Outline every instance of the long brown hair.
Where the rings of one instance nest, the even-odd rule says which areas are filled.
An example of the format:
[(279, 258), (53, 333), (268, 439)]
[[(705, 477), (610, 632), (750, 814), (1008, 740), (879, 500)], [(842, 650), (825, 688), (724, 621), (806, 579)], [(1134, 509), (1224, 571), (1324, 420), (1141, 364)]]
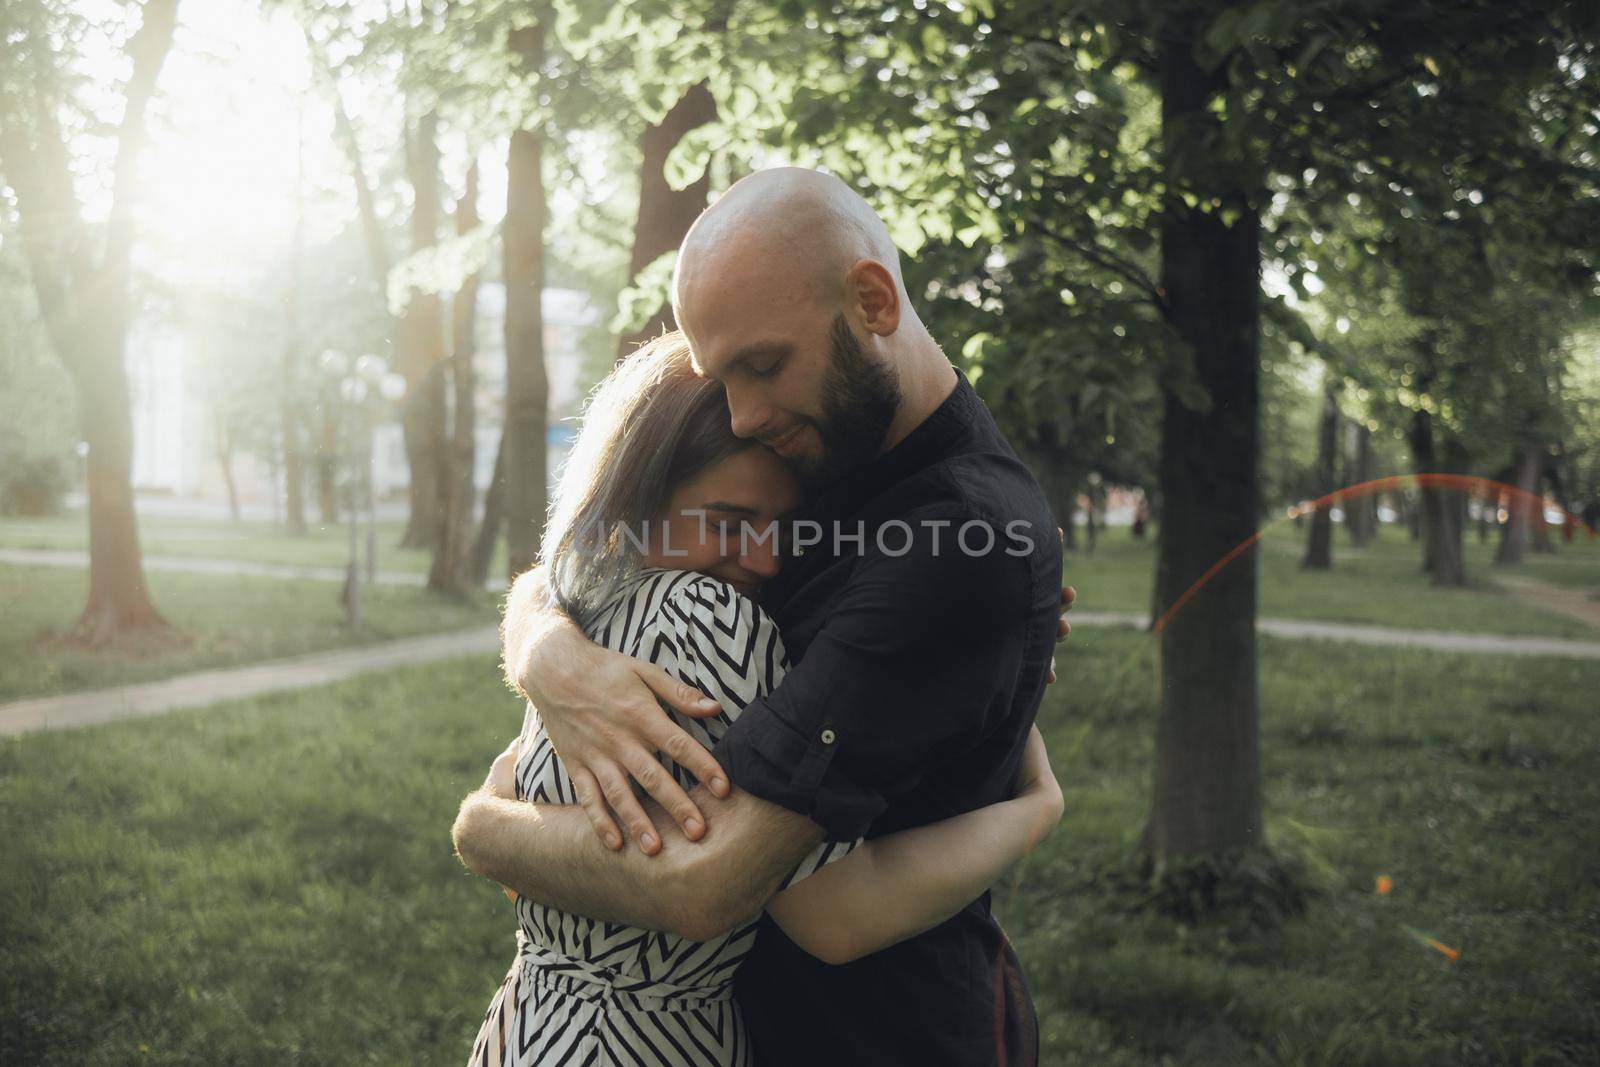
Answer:
[(661, 515), (676, 490), (706, 468), (756, 444), (734, 435), (723, 389), (717, 382), (695, 374), (684, 334), (672, 330), (647, 343), (619, 363), (591, 394), (577, 441), (562, 471), (540, 556), (552, 591), (568, 615), (583, 627), (643, 565), (639, 544), (651, 523)]

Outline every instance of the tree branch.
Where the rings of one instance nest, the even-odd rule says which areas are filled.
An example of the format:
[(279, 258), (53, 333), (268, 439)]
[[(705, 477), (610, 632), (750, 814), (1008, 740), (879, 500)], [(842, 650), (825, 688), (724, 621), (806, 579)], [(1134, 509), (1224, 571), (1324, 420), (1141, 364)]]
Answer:
[(171, 47), (175, 31), (178, 0), (147, 0), (143, 6), (144, 17), (139, 29), (129, 41), (128, 50), (133, 66), (126, 93), (124, 114), (120, 126), (114, 168), (112, 200), (102, 269), (109, 273), (119, 273), (127, 268), (131, 244), (132, 208), (136, 193), (137, 160), (146, 140), (146, 122), (147, 110), (160, 70)]

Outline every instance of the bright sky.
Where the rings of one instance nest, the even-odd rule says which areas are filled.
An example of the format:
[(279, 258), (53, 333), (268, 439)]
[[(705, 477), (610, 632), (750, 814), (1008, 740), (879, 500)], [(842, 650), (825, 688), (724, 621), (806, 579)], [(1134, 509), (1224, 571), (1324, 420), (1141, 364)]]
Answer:
[[(297, 170), (304, 159), (305, 247), (313, 249), (356, 218), (355, 200), (347, 155), (335, 136), (331, 100), (313, 81), (308, 53), (298, 25), (285, 11), (264, 15), (254, 0), (188, 0), (180, 4), (177, 36), (161, 72), (151, 111), (150, 138), (142, 158), (137, 244), (139, 262), (172, 284), (209, 280), (247, 282), (281, 262), (293, 238)], [(342, 95), (361, 137), (369, 182), (395, 163), (403, 104), (392, 82), (373, 86), (346, 76)], [(94, 87), (90, 99), (103, 120), (118, 120), (128, 66), (121, 40), (92, 35), (84, 44), (82, 66)], [(88, 215), (102, 219), (108, 210), (112, 143), (84, 136), (74, 143)], [(503, 169), (484, 166), (481, 215), (495, 219), (504, 204)], [(113, 24), (122, 8), (112, 0), (78, 0), (79, 10)], [(445, 136), (446, 184), (460, 180), (460, 150)]]
[(312, 89), (304, 42), (296, 26), (286, 17), (263, 19), (253, 5), (239, 0), (207, 0), (180, 5), (179, 34), (161, 74), (149, 146), (142, 162), (141, 231), (151, 256), (167, 268), (208, 270), (230, 261), (245, 262), (287, 247), (292, 229), (299, 154), (303, 142), (306, 172), (307, 242), (315, 245), (339, 228), (345, 200), (315, 195), (318, 187), (325, 189), (346, 169), (333, 137), (331, 114)]

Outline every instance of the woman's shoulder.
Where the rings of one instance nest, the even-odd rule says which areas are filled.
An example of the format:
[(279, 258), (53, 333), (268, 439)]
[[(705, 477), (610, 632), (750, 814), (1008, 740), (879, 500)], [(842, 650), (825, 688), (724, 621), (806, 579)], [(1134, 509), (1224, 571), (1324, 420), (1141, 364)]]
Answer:
[(708, 625), (729, 632), (768, 629), (773, 625), (764, 611), (753, 601), (739, 593), (730, 583), (702, 572), (661, 568), (644, 568), (615, 593), (590, 626), (591, 637), (611, 645), (610, 636), (625, 635), (637, 636), (647, 629), (660, 629), (688, 635)]
[(653, 568), (653, 572), (660, 576), (662, 596), (660, 609), (675, 628), (681, 631), (703, 632), (706, 627), (713, 627), (716, 632), (730, 633), (770, 628), (772, 624), (769, 618), (756, 602), (740, 593), (734, 586), (724, 580), (701, 572)]

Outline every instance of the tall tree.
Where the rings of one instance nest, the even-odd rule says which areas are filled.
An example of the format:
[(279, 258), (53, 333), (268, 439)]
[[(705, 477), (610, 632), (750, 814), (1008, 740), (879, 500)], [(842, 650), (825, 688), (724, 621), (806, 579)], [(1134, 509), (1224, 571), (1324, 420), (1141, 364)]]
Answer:
[(146, 142), (146, 112), (174, 37), (178, 0), (145, 0), (138, 29), (128, 38), (127, 53), (131, 66), (117, 132), (109, 219), (100, 233), (87, 222), (75, 191), (71, 147), (62, 120), (69, 80), (62, 51), (77, 34), (64, 31), (54, 7), (32, 2), (8, 4), (3, 17), (4, 92), (0, 92), (0, 171), (12, 189), (35, 290), (56, 353), (70, 371), (78, 392), (82, 432), (89, 449), (87, 468), (90, 538), (90, 586), (87, 601), (70, 637), (92, 648), (177, 637), (152, 604), (144, 578), (131, 481), (132, 426), (125, 352), (130, 315), (130, 282), (138, 161)]
[[(301, 272), (305, 237), (305, 188), (304, 99), (297, 104), (297, 150), (295, 184), (293, 196), (294, 214), (283, 301), (283, 319), (284, 339), (280, 362), (279, 403), (279, 426), (285, 487), (285, 517), (287, 530), (291, 536), (305, 536), (307, 532), (304, 495), (305, 483), (301, 427), (297, 397), (303, 342), (301, 324)], [(225, 465), (231, 500), (234, 496), (231, 472)]]
[[(1164, 512), (1158, 542), (1157, 599), (1171, 610), (1211, 566), (1254, 536), (1260, 510), (1258, 495), (1260, 221), (1254, 202), (1266, 176), (1250, 166), (1240, 144), (1224, 140), (1221, 117), (1210, 104), (1230, 86), (1226, 65), (1200, 65), (1195, 44), (1210, 28), (1209, 18), (1192, 13), (1167, 23), (1157, 39), (1156, 74), (1161, 100), (1163, 167), (1176, 194), (1161, 214), (1161, 288), (1172, 324), (1187, 348), (1209, 403), (1198, 409), (1175, 391), (1167, 391), (1159, 473)], [(1264, 844), (1258, 756), (1257, 575), (1253, 557), (1220, 573), (1204, 591), (1166, 619), (1160, 650), (1162, 700), (1157, 725), (1154, 795), (1140, 848), (1157, 865), (1199, 854)]]
[[(1325, 366), (1323, 393), (1319, 418), (1315, 484), (1312, 491), (1316, 498), (1320, 499), (1335, 491), (1340, 419), (1336, 381), (1332, 369)], [(1308, 569), (1330, 570), (1332, 563), (1332, 502), (1317, 506), (1313, 514), (1303, 566)]]
[[(506, 214), (503, 229), (503, 275), (506, 292), (505, 337), (506, 379), (504, 498), (509, 575), (513, 577), (535, 564), (543, 533), (547, 496), (547, 427), (549, 386), (544, 357), (542, 294), (544, 286), (544, 237), (548, 210), (543, 172), (545, 135), (543, 110), (538, 105), (536, 88), (526, 93), (525, 119), (511, 135), (508, 149)], [(506, 41), (516, 61), (515, 72), (529, 84), (536, 87), (544, 61), (546, 26), (542, 21), (514, 26)]]
[[(440, 527), (428, 579), (428, 588), (459, 595), (483, 583), (481, 577), (474, 581), (471, 565), (475, 495), (474, 475), (476, 451), (475, 375), (474, 371), (476, 312), (480, 275), (476, 270), (464, 280), (452, 301), (450, 369), (450, 447), (443, 475), (445, 488), (440, 516)], [(479, 225), (477, 209), (479, 170), (475, 157), (469, 164), (461, 197), (456, 201), (455, 214), (458, 237), (470, 235)]]
[[(397, 368), (407, 385), (401, 423), (408, 464), (408, 520), (401, 544), (408, 547), (434, 547), (439, 533), (447, 448), (447, 411), (443, 309), (439, 295), (422, 287), (409, 287), (397, 326)], [(411, 218), (412, 255), (424, 254), (437, 244), (440, 221), (440, 161), (437, 113), (431, 106), (408, 124), (406, 135), (406, 169), (413, 195)]]
[[(1350, 455), (1349, 464), (1350, 475), (1345, 480), (1350, 485), (1362, 485), (1375, 479), (1376, 469), (1371, 430), (1364, 422), (1356, 421), (1349, 424)], [(1344, 507), (1347, 517), (1347, 527), (1353, 544), (1359, 548), (1368, 547), (1375, 537), (1377, 530), (1377, 503), (1375, 494), (1362, 493), (1346, 499)]]

